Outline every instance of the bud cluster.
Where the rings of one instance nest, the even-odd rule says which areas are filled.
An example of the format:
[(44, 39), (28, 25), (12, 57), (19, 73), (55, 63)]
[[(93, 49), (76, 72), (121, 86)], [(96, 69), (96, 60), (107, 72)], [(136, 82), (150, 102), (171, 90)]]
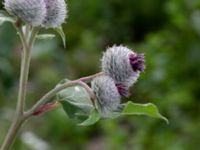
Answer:
[(21, 19), (23, 21), (33, 26), (39, 26), (47, 28), (56, 27), (60, 26), (65, 20), (67, 13), (65, 0), (5, 0), (4, 4), (5, 8), (10, 14), (15, 15)]
[(145, 67), (144, 64), (144, 55), (142, 54), (138, 54), (126, 47), (122, 46), (114, 46), (109, 48), (104, 52), (102, 60), (102, 71), (103, 71), (105, 75), (100, 76), (93, 79), (92, 84), (92, 88), (97, 98), (97, 101), (98, 107), (104, 114), (105, 110), (106, 112), (110, 112), (115, 111), (118, 107), (120, 103), (120, 97), (123, 96), (127, 97), (129, 96), (129, 92), (128, 90), (137, 80), (139, 78), (140, 72), (143, 72)]

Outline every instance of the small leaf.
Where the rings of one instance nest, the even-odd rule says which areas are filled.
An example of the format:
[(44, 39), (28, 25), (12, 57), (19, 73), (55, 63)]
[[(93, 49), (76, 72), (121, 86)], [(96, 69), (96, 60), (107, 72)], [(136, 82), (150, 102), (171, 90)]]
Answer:
[(78, 123), (76, 124), (83, 122), (86, 118), (87, 120), (87, 116), (90, 114), (86, 112), (84, 112), (84, 110), (77, 107), (67, 101), (63, 101), (65, 100), (61, 101), (60, 102), (64, 110), (68, 117), (74, 121), (76, 123)]
[(167, 124), (169, 123), (168, 119), (161, 115), (158, 110), (156, 106), (153, 104), (152, 103), (142, 104), (140, 104), (134, 103), (130, 101), (126, 103), (124, 108), (122, 112), (120, 113), (123, 115), (144, 115), (156, 118), (163, 119)]
[(65, 49), (66, 47), (66, 39), (65, 34), (63, 30), (62, 26), (55, 28), (55, 31), (61, 36), (63, 43)]
[(88, 118), (88, 119), (78, 125), (82, 126), (89, 126), (94, 124), (100, 120), (101, 116), (97, 110), (95, 109), (93, 109), (90, 114)]
[[(93, 105), (90, 99), (90, 97), (87, 92), (83, 87), (79, 86), (72, 86), (74, 87), (69, 87), (61, 91), (57, 94), (57, 101), (59, 101), (63, 107), (64, 110), (70, 119), (74, 120), (75, 122), (79, 123), (85, 120), (90, 113), (92, 109), (94, 109)], [(66, 79), (56, 86), (60, 86), (60, 85), (65, 83), (69, 81), (69, 80)]]
[(36, 36), (37, 39), (44, 40), (48, 39), (52, 39), (56, 36), (53, 34), (40, 34)]
[[(85, 89), (81, 86), (77, 86), (79, 85), (75, 86), (69, 87), (57, 93), (57, 97), (58, 101), (67, 101), (71, 104), (75, 106), (83, 109), (88, 110), (89, 110), (90, 113), (90, 111), (93, 107), (93, 105), (91, 101), (90, 97)], [(70, 81), (66, 79), (64, 82), (62, 80), (62, 84), (67, 82)], [(57, 85), (58, 86), (61, 84)]]
[(0, 25), (1, 25), (6, 22), (9, 22), (14, 23), (16, 21), (15, 18), (11, 17), (8, 13), (2, 10), (0, 10)]

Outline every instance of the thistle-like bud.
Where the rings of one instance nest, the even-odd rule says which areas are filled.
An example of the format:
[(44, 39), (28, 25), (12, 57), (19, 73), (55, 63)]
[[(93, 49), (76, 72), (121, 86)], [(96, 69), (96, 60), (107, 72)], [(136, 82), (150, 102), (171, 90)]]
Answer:
[(115, 111), (118, 107), (120, 103), (120, 95), (116, 86), (115, 85), (114, 81), (111, 77), (104, 75), (100, 76), (99, 76), (92, 80), (91, 85), (92, 88), (96, 96), (98, 109), (102, 112), (103, 116), (104, 115), (110, 112)]
[(138, 54), (132, 51), (126, 47), (122, 46), (114, 46), (112, 47), (107, 49), (107, 50), (104, 54), (102, 60), (102, 68), (103, 72), (104, 72), (110, 76), (114, 79), (116, 84), (120, 85), (124, 85), (125, 87), (129, 87), (134, 84), (137, 80), (139, 76), (140, 72), (144, 71), (144, 55), (142, 54)]
[(59, 26), (63, 23), (64, 23), (67, 13), (65, 0), (44, 0), (46, 4), (47, 13), (45, 19), (43, 21), (42, 26), (46, 28), (54, 27), (58, 27)]
[(5, 4), (5, 9), (10, 13), (17, 16), (22, 20), (25, 22), (26, 22), (33, 26), (37, 26), (41, 25), (41, 24), (45, 17), (46, 13), (46, 5), (44, 1), (45, 0), (5, 0), (4, 6)]

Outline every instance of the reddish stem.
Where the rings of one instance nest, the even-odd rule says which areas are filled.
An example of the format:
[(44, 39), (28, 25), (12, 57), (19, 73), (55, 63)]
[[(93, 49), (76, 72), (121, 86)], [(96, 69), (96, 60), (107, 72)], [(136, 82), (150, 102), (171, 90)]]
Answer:
[(42, 114), (53, 109), (57, 108), (59, 105), (57, 102), (50, 102), (52, 103), (47, 103), (42, 105), (38, 107), (36, 111), (33, 113), (32, 114), (33, 116), (37, 116)]
[(92, 79), (96, 77), (104, 74), (103, 72), (98, 72), (100, 73), (96, 73), (96, 74), (85, 77), (80, 78), (79, 80), (86, 83), (90, 82)]
[(17, 19), (15, 24), (17, 28), (20, 28), (22, 24), (21, 20), (19, 18)]

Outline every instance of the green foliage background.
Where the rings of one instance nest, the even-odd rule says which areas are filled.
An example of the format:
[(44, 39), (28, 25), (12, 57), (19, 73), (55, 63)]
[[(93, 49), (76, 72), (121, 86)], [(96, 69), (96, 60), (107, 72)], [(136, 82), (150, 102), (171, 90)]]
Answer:
[[(68, 0), (69, 17), (63, 27), (66, 35), (67, 43), (66, 49), (63, 48), (62, 41), (59, 37), (46, 41), (37, 41), (33, 51), (33, 55), (30, 76), (27, 108), (47, 91), (64, 78), (74, 79), (96, 73), (100, 70), (100, 59), (104, 50), (109, 46), (122, 44), (134, 49), (138, 52), (144, 52), (146, 56), (146, 70), (137, 83), (131, 90), (132, 96), (129, 98), (135, 102), (144, 103), (151, 102), (156, 104), (160, 110), (169, 120), (171, 124), (167, 125), (162, 121), (145, 117), (127, 117), (109, 121), (102, 121), (91, 127), (81, 127), (75, 126), (65, 115), (62, 109), (52, 111), (42, 116), (29, 120), (21, 131), (14, 145), (13, 150), (121, 150), (198, 150), (200, 142), (200, 49), (200, 0), (141, 0), (139, 1), (133, 0)], [(10, 124), (14, 111), (18, 86), (19, 69), (20, 61), (20, 44), (14, 28), (7, 23), (0, 27), (0, 144)]]

